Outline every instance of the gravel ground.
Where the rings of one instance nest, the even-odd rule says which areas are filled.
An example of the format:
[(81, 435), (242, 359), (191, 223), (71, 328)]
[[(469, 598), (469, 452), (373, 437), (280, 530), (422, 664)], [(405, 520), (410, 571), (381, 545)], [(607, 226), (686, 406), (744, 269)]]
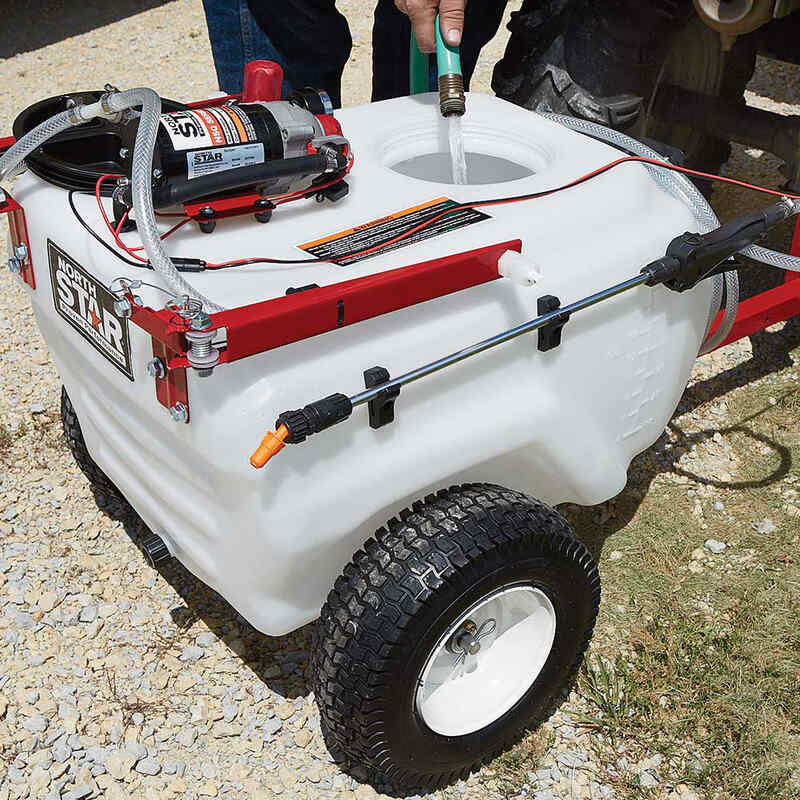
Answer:
[[(161, 576), (147, 567), (137, 547), (145, 533), (135, 518), (107, 498), (95, 498), (62, 442), (58, 412), (60, 381), (32, 319), (25, 293), (5, 270), (0, 276), (0, 426), (0, 800), (31, 797), (43, 800), (91, 798), (250, 798), (293, 797), (372, 798), (377, 791), (334, 765), (319, 732), (319, 717), (305, 676), (311, 635), (307, 628), (277, 640), (259, 635), (223, 601), (177, 565)], [(178, 0), (0, 61), (0, 131), (7, 131), (15, 114), (32, 101), (62, 91), (103, 85), (150, 85), (178, 100), (197, 99), (216, 89), (200, 0)], [(591, 738), (575, 725), (581, 702), (572, 695), (545, 727), (553, 741), (538, 770), (513, 792), (543, 800), (615, 797), (615, 789), (597, 781)], [(339, 4), (352, 22), (355, 48), (344, 79), (345, 104), (364, 102), (368, 96), (370, 2), (347, 0)], [(751, 101), (793, 113), (800, 111), (799, 72), (762, 61), (752, 85)], [(751, 343), (747, 340), (699, 361), (693, 380), (721, 398), (751, 356)], [(492, 766), (436, 796), (472, 798), (508, 796)], [(737, 147), (730, 171), (775, 185), (778, 179), (772, 157)], [(697, 796), (686, 787), (669, 784), (659, 776), (657, 752), (634, 767), (657, 796), (688, 799)], [(504, 47), (505, 31), (494, 40), (477, 71), (475, 89), (488, 90), (492, 65)], [(648, 474), (672, 469), (655, 450), (638, 460), (636, 469)], [(752, 377), (790, 364), (784, 353), (770, 351)], [(687, 413), (699, 423), (723, 401)], [(19, 31), (22, 42), (37, 31), (35, 18)], [(738, 203), (729, 192), (720, 199), (728, 211)], [(65, 16), (88, 13), (69, 4)], [(81, 28), (73, 19), (65, 29)], [(7, 257), (1, 242), (0, 263)]]

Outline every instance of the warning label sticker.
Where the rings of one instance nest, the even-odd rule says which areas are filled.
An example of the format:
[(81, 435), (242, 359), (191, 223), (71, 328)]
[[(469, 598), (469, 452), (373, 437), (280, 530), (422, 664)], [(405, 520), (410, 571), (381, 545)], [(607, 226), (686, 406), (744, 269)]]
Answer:
[(244, 111), (235, 106), (221, 106), (209, 108), (202, 108), (168, 113), (161, 116), (161, 123), (169, 135), (173, 146), (177, 150), (186, 150), (198, 148), (242, 144), (256, 141), (257, 137), (252, 122)]
[(227, 147), (191, 151), (186, 155), (188, 179), (230, 169), (264, 163), (264, 148), (261, 142)]
[[(447, 214), (424, 228), (409, 235), (398, 241), (393, 240), (427, 221), (458, 205), (456, 201), (443, 197), (428, 202), (314, 241), (297, 246), (308, 253), (336, 264), (344, 266), (458, 229), (490, 218), (489, 214), (473, 209), (463, 209)], [(377, 247), (381, 247), (379, 252), (362, 252)]]
[(48, 255), (55, 309), (58, 314), (132, 382), (134, 379), (131, 366), (131, 352), (127, 319), (117, 315), (114, 309), (115, 298), (108, 290), (54, 243), (48, 239)]

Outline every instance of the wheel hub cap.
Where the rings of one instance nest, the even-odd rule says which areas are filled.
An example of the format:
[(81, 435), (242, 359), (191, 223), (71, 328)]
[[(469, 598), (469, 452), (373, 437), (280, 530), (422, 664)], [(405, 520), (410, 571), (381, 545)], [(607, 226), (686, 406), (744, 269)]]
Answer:
[(433, 649), (421, 672), (415, 698), (416, 711), (434, 732), (447, 736), (460, 736), (480, 730), (501, 717), (520, 700), (536, 680), (551, 651), (556, 629), (555, 611), (547, 595), (534, 587), (516, 585), (499, 589), (481, 599), (459, 617), (445, 632)]
[(466, 620), (447, 642), (446, 649), (451, 653), (457, 656), (456, 663), (464, 659), (469, 655), (475, 655), (481, 650), (481, 640), (491, 635), (496, 629), (496, 619), (488, 618), (478, 627), (473, 620)]

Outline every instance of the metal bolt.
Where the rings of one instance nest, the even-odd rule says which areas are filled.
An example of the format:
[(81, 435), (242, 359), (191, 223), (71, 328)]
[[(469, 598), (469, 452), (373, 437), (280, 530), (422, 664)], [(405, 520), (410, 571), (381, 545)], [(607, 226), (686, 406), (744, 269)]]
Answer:
[(181, 402), (177, 402), (168, 410), (173, 421), (177, 423), (186, 423), (188, 420), (188, 408)]
[(116, 315), (122, 318), (127, 318), (131, 316), (132, 312), (132, 307), (130, 301), (125, 297), (114, 302), (113, 308)]
[(219, 363), (220, 357), (219, 349), (213, 346), (212, 342), (216, 334), (215, 330), (208, 330), (212, 325), (209, 315), (204, 312), (200, 312), (190, 319), (192, 330), (186, 332), (185, 336), (190, 348), (186, 355), (187, 359), (192, 367), (197, 370), (200, 377), (206, 377), (210, 375), (214, 367)]
[(163, 379), (166, 371), (164, 363), (161, 359), (156, 357), (147, 363), (146, 369), (149, 376), (155, 379)]
[(212, 323), (210, 316), (204, 311), (200, 310), (191, 317), (190, 322), (192, 329), (202, 331), (206, 330), (211, 327)]
[(17, 258), (13, 257), (8, 259), (8, 265), (9, 271), (13, 274), (20, 274), (22, 266), (20, 260)]
[(130, 153), (129, 148), (125, 147), (122, 147), (119, 152), (120, 159), (121, 157), (124, 161), (124, 159), (129, 158), (128, 157)]
[(162, 170), (158, 168), (155, 168), (152, 173), (155, 180), (160, 180), (163, 176), (164, 174)]
[(14, 252), (16, 257), (23, 263), (27, 262), (29, 257), (29, 252), (27, 247), (24, 243), (20, 243), (22, 244), (17, 245)]

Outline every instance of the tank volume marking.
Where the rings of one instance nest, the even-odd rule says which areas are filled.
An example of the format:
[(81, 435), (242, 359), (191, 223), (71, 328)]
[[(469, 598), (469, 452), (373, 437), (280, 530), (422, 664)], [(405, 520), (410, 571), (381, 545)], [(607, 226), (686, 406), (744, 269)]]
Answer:
[(630, 430), (620, 435), (619, 439), (624, 440), (636, 435), (644, 429), (644, 424), (640, 424)]

